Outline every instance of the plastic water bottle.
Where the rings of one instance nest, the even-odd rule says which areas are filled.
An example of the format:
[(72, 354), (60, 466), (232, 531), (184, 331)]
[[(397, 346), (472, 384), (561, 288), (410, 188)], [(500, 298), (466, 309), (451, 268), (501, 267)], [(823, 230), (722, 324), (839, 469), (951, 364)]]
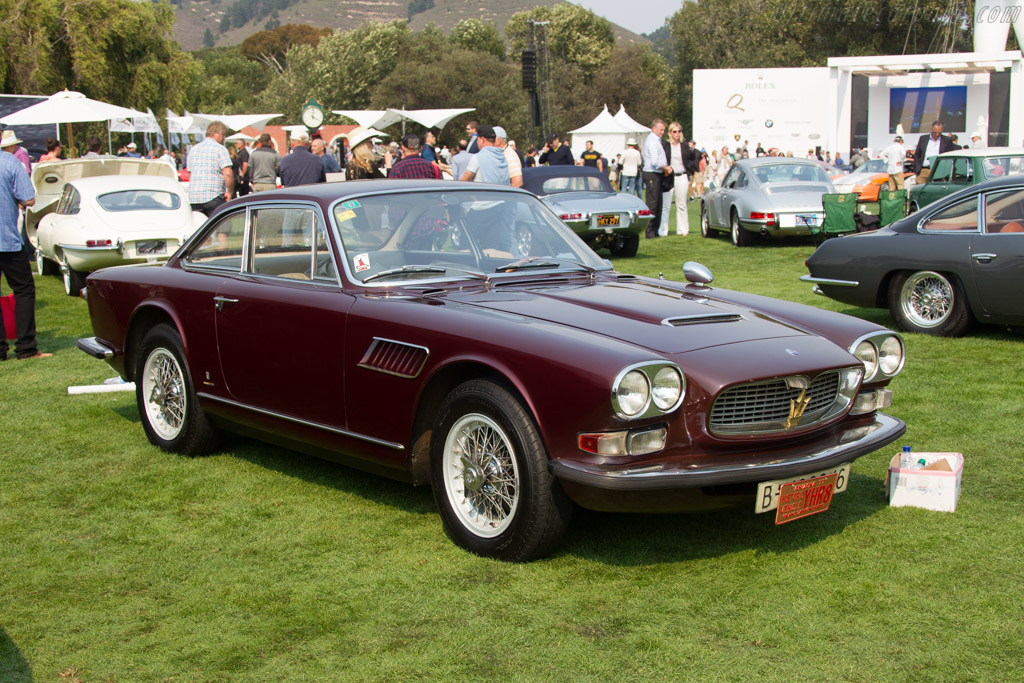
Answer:
[(912, 469), (915, 465), (911, 451), (911, 446), (902, 446), (902, 453), (900, 463), (900, 467), (903, 469)]

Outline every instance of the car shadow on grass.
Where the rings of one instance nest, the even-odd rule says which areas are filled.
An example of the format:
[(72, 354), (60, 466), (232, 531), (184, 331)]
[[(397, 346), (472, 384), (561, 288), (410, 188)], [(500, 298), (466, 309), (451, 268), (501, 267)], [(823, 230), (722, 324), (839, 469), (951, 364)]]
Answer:
[(31, 668), (14, 642), (2, 628), (0, 628), (0, 680), (16, 683), (31, 683), (34, 679)]
[(754, 514), (752, 504), (709, 512), (661, 514), (602, 513), (578, 509), (561, 553), (617, 566), (642, 566), (719, 557), (748, 550), (760, 553), (780, 554), (802, 549), (841, 533), (848, 527), (875, 514), (888, 504), (877, 477), (853, 473), (847, 491), (835, 496), (828, 511), (781, 525), (775, 525), (775, 512)]

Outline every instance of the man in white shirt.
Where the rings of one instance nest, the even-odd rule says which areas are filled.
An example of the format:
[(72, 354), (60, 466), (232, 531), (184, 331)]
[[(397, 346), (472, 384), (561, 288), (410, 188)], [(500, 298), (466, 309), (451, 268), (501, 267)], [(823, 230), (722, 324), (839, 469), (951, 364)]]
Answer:
[(634, 194), (639, 197), (641, 196), (641, 190), (639, 182), (639, 174), (642, 161), (642, 157), (637, 147), (635, 140), (631, 138), (627, 142), (627, 147), (622, 156), (622, 191), (626, 193)]
[(646, 239), (652, 239), (657, 238), (662, 214), (662, 178), (672, 172), (668, 161), (662, 141), (666, 128), (666, 123), (661, 118), (657, 118), (652, 121), (651, 130), (644, 143), (643, 150), (643, 177), (646, 205), (651, 212), (652, 218), (646, 229)]
[(889, 173), (891, 186), (895, 189), (900, 190), (904, 189), (904, 162), (906, 158), (906, 150), (903, 144), (903, 140), (901, 136), (896, 136), (893, 143), (882, 151), (881, 158), (887, 163), (887, 172)]

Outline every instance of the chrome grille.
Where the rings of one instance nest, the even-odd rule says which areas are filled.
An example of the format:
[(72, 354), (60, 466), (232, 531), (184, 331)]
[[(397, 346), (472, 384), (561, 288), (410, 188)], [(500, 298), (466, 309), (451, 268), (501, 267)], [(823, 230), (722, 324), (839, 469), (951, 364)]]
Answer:
[(429, 354), (428, 349), (424, 347), (380, 338), (375, 338), (358, 365), (361, 367), (403, 377), (411, 378), (417, 376), (421, 370)]
[[(801, 377), (783, 378), (739, 385), (726, 389), (716, 399), (711, 411), (709, 426), (712, 432), (724, 434), (767, 433), (808, 426), (827, 415), (839, 396), (841, 378), (838, 370), (823, 372), (808, 383), (808, 378)], [(809, 400), (801, 417), (788, 427), (793, 401), (798, 399), (803, 391), (802, 386), (807, 386), (804, 398)]]

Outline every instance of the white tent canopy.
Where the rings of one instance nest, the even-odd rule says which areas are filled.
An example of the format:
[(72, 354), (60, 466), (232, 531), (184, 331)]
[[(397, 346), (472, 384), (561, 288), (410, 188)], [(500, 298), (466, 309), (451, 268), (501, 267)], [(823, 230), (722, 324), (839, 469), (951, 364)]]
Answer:
[(186, 111), (184, 116), (191, 116), (195, 126), (202, 128), (205, 135), (206, 126), (215, 121), (220, 121), (233, 131), (238, 131), (246, 127), (253, 127), (262, 132), (269, 121), (283, 115), (279, 114), (257, 114), (219, 115), (192, 113)]
[(606, 104), (596, 118), (581, 128), (570, 131), (571, 138), (570, 144), (574, 157), (578, 160), (581, 153), (585, 151), (585, 141), (593, 141), (595, 149), (607, 158), (613, 158), (625, 150), (627, 141), (632, 138), (638, 145), (642, 145), (642, 138), (650, 129), (636, 122), (627, 114), (622, 106), (616, 116), (611, 116)]
[(473, 111), (475, 108), (406, 110), (393, 108), (384, 110), (333, 110), (333, 113), (352, 119), (365, 128), (384, 128), (408, 120), (416, 122), (427, 128), (443, 129), (446, 124), (459, 115)]

